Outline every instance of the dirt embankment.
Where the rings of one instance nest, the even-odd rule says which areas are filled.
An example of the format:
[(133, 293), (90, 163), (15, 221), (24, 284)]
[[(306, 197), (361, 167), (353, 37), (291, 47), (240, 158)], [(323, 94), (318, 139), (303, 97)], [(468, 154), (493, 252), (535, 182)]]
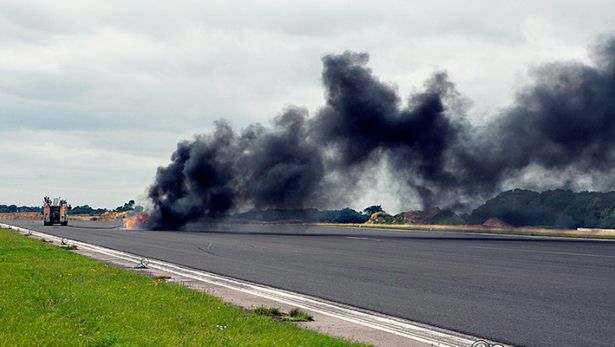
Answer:
[[(132, 216), (130, 212), (107, 212), (100, 215), (95, 216), (85, 215), (75, 215), (69, 214), (69, 219), (75, 220), (94, 221), (102, 221), (121, 220), (125, 218), (129, 218)], [(18, 212), (14, 213), (0, 213), (0, 220), (42, 220), (43, 216), (41, 212)]]
[(124, 212), (106, 212), (100, 215), (93, 215), (95, 216), (87, 215), (69, 215), (70, 219), (78, 220), (91, 221), (102, 221), (121, 220), (125, 218), (129, 218), (133, 215), (131, 211)]
[(0, 213), (0, 220), (42, 220), (42, 213), (38, 212), (17, 212), (13, 213)]
[(423, 224), (379, 224), (375, 223), (355, 224), (318, 223), (318, 225), (333, 226), (345, 226), (388, 229), (411, 230), (436, 231), (456, 231), (482, 233), (521, 235), (546, 236), (558, 236), (611, 238), (615, 238), (615, 229), (591, 229), (587, 228), (569, 229), (549, 229), (537, 227), (502, 227), (482, 225), (445, 225)]
[(391, 224), (392, 220), (393, 220), (393, 216), (390, 215), (383, 211), (379, 211), (372, 214), (366, 224)]
[(508, 229), (513, 228), (512, 226), (505, 222), (495, 217), (492, 217), (488, 219), (481, 225), (488, 228), (493, 228)]

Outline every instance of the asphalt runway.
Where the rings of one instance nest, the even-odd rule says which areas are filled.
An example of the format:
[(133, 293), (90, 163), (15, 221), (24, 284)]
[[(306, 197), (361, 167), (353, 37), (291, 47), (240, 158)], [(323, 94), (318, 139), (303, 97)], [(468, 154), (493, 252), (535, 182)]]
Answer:
[(7, 223), (47, 233), (167, 261), (208, 271), (298, 292), (515, 345), (540, 346), (615, 346), (615, 242), (515, 236), (497, 236), (461, 233), (380, 230), (354, 228), (265, 225), (239, 225), (193, 226), (194, 231), (185, 232), (159, 231), (126, 231), (117, 229), (117, 223), (71, 221), (71, 225), (46, 227), (37, 221), (16, 221)]

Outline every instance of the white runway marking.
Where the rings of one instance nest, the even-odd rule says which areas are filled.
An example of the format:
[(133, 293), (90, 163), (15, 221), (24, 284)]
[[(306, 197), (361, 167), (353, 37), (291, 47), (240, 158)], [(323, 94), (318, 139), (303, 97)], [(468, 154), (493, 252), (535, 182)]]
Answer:
[(363, 240), (378, 241), (382, 241), (382, 239), (378, 239), (365, 237), (354, 237), (348, 236), (343, 238), (350, 239)]
[(503, 248), (493, 247), (477, 246), (473, 246), (470, 248), (483, 249), (501, 250), (506, 251), (513, 251), (535, 253), (555, 254), (562, 255), (581, 256), (592, 257), (615, 258), (615, 256), (606, 255), (602, 255), (582, 253), (567, 252), (549, 251), (518, 249)]

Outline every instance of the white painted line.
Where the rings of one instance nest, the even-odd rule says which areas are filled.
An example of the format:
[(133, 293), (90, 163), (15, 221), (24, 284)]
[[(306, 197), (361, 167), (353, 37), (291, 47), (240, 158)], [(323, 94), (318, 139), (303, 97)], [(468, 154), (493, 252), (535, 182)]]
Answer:
[(343, 238), (349, 239), (360, 240), (365, 240), (379, 242), (383, 241), (384, 240), (375, 238), (367, 237), (360, 237), (344, 236)]
[(602, 255), (583, 253), (568, 252), (550, 251), (533, 250), (525, 249), (517, 249), (505, 248), (493, 247), (477, 246), (473, 246), (470, 248), (481, 249), (486, 249), (499, 250), (515, 252), (517, 251), (520, 252), (538, 253), (553, 254), (564, 255), (579, 256), (594, 257), (611, 258), (615, 258), (615, 256), (606, 255)]
[[(350, 322), (436, 346), (451, 347), (471, 346), (478, 338), (451, 332), (402, 319), (386, 315), (332, 302), (322, 299), (220, 275), (176, 265), (165, 261), (150, 259), (148, 267), (160, 270), (183, 277), (215, 285), (282, 303)], [(66, 243), (111, 257), (139, 264), (142, 258), (141, 256), (78, 241), (65, 239)], [(0, 223), (0, 227), (16, 230), (20, 232), (59, 242), (64, 239), (53, 235)]]
[(347, 228), (367, 231), (368, 229), (387, 231), (411, 232), (420, 233), (437, 233), (444, 234), (447, 236), (461, 235), (474, 236), (478, 237), (483, 235), (486, 236), (492, 236), (506, 238), (522, 238), (546, 240), (586, 241), (590, 240), (593, 242), (615, 242), (615, 239), (582, 237), (564, 236), (538, 235), (520, 234), (508, 234), (504, 233), (468, 231), (468, 230), (463, 231), (445, 230), (441, 229), (437, 230), (413, 229), (409, 228), (397, 228), (375, 227), (354, 227), (338, 225), (331, 227), (343, 228)]

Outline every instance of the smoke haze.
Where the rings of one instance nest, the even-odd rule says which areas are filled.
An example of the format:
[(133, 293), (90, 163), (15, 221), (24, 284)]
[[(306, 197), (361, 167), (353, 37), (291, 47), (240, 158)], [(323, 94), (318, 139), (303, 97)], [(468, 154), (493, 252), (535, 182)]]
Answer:
[(594, 50), (592, 66), (574, 62), (547, 64), (533, 71), (532, 80), (518, 92), (514, 103), (480, 127), (467, 122), (468, 102), (457, 90), (445, 72), (437, 72), (424, 83), (423, 90), (403, 99), (392, 86), (378, 79), (368, 67), (369, 54), (350, 52), (324, 56), (322, 78), (326, 99), (326, 104), (311, 117), (306, 109), (291, 107), (275, 118), (271, 127), (253, 124), (238, 133), (223, 121), (218, 121), (214, 133), (195, 136), (192, 140), (179, 143), (169, 165), (158, 169), (155, 181), (148, 191), (153, 204), (151, 222), (153, 228), (180, 228), (190, 222), (220, 218), (234, 211), (245, 209), (317, 207), (333, 203), (347, 203), (352, 193), (370, 188), (357, 185), (364, 172), (385, 163), (392, 177), (424, 207), (435, 206), (463, 209), (468, 204), (499, 192), (504, 184), (522, 177), (539, 186), (540, 176), (532, 177), (532, 169), (563, 176), (559, 186), (574, 189), (576, 174), (589, 175), (597, 188), (610, 184), (614, 161), (615, 121), (615, 39), (604, 40)]

